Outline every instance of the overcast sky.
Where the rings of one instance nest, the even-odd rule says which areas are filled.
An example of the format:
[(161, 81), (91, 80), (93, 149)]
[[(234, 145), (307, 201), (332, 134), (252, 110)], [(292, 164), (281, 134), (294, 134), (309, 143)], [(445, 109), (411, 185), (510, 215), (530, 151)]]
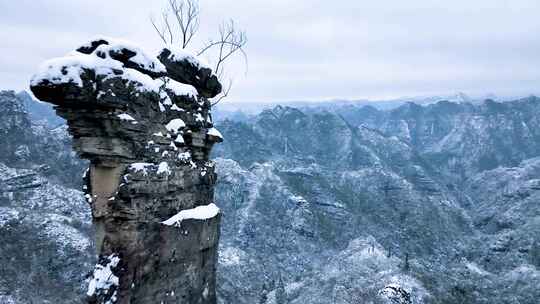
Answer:
[[(193, 47), (198, 47), (209, 38), (216, 36), (217, 28), (222, 21), (232, 17), (248, 34), (249, 67), (247, 75), (240, 64), (228, 68), (235, 73), (235, 84), (229, 100), (239, 102), (256, 102), (302, 100), (382, 98), (462, 92), (472, 95), (491, 93), (504, 96), (535, 94), (540, 93), (540, 0), (534, 0), (333, 0), (329, 1), (307, 0), (201, 0), (201, 31)], [(98, 34), (128, 39), (150, 49), (157, 49), (160, 43), (149, 22), (150, 13), (158, 14), (165, 2), (158, 0), (0, 0), (0, 89), (26, 89), (29, 79), (40, 63), (48, 58), (61, 56), (89, 38)]]

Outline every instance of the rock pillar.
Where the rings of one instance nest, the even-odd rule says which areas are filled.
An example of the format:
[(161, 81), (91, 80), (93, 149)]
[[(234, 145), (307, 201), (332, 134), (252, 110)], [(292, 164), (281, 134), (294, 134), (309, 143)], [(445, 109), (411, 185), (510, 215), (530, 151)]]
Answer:
[(45, 62), (31, 81), (31, 90), (38, 99), (54, 104), (58, 115), (66, 119), (76, 152), (91, 163), (84, 177), (84, 192), (91, 209), (96, 232), (96, 245), (99, 258), (89, 282), (88, 303), (110, 304), (115, 303), (216, 303), (215, 276), (220, 217), (219, 210), (213, 203), (213, 192), (216, 176), (209, 154), (213, 144), (222, 140), (218, 131), (213, 128), (208, 98), (218, 95), (222, 88), (211, 69), (196, 57), (181, 50), (166, 48), (155, 56), (149, 55), (131, 43), (107, 38), (99, 38), (91, 41), (66, 56)]

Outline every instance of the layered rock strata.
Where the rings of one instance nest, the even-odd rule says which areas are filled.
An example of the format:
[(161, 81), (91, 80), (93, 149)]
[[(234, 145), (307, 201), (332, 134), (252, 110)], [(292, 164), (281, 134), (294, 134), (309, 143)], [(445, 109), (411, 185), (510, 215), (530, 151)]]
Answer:
[(220, 217), (219, 210), (213, 203), (213, 190), (216, 179), (213, 162), (208, 159), (213, 144), (222, 140), (220, 133), (213, 126), (210, 111), (211, 105), (208, 99), (220, 93), (221, 85), (209, 67), (197, 58), (181, 50), (166, 47), (156, 56), (150, 56), (132, 43), (99, 37), (66, 56), (45, 62), (31, 82), (31, 90), (38, 99), (54, 104), (58, 115), (67, 120), (68, 129), (73, 138), (75, 151), (83, 158), (90, 160), (90, 166), (84, 176), (84, 192), (92, 211), (99, 261), (92, 273), (88, 290), (88, 303), (216, 303), (215, 276)]

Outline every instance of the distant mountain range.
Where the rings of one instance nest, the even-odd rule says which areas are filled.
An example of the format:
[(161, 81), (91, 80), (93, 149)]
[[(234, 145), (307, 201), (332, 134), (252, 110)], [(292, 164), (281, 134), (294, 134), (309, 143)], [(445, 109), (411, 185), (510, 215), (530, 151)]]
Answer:
[(269, 102), (253, 102), (237, 103), (224, 101), (215, 106), (214, 112), (215, 120), (217, 121), (225, 119), (243, 120), (250, 116), (258, 114), (265, 109), (270, 109), (278, 105), (287, 106), (303, 109), (328, 110), (346, 106), (354, 106), (358, 107), (367, 106), (372, 106), (380, 110), (390, 110), (398, 107), (407, 102), (412, 102), (421, 105), (426, 105), (435, 103), (439, 101), (448, 101), (458, 103), (480, 103), (486, 100), (500, 101), (511, 100), (516, 100), (522, 97), (499, 97), (493, 94), (472, 97), (462, 92), (449, 95), (432, 95), (405, 97), (390, 99), (380, 99), (370, 100), (366, 99), (360, 100), (345, 100), (341, 99), (314, 101), (291, 101)]
[[(530, 97), (504, 102), (493, 100), (470, 100), (461, 95), (450, 101), (436, 101), (439, 97), (422, 99), (422, 105), (405, 100), (397, 102), (390, 108), (353, 102), (333, 102), (307, 107), (274, 106), (255, 114), (243, 111), (220, 121), (217, 126), (226, 140), (213, 151), (218, 174), (216, 201), (223, 213), (219, 263), (219, 303), (261, 304), (320, 304), (505, 303), (536, 304), (540, 295), (540, 98)], [(56, 126), (54, 120), (43, 120), (23, 96), (5, 90), (0, 95), (0, 242), (0, 303), (80, 303), (85, 291), (85, 272), (93, 266), (92, 231), (87, 206), (77, 188), (85, 165), (71, 151), (70, 140), (64, 125)]]
[[(481, 96), (471, 97), (464, 93), (459, 92), (455, 94), (435, 96), (430, 95), (422, 96), (403, 97), (394, 99), (374, 100), (340, 100), (340, 99), (321, 101), (302, 101), (260, 102), (239, 103), (224, 101), (215, 106), (213, 111), (214, 121), (220, 121), (226, 119), (230, 119), (240, 121), (244, 121), (251, 116), (256, 115), (266, 109), (270, 109), (278, 105), (293, 107), (308, 111), (316, 111), (327, 110), (332, 111), (336, 109), (351, 106), (356, 107), (371, 106), (380, 110), (390, 110), (398, 107), (406, 103), (411, 102), (420, 105), (427, 105), (436, 103), (440, 101), (447, 101), (457, 103), (470, 103), (477, 104), (487, 100), (499, 101), (512, 100), (516, 100), (520, 97), (508, 98), (502, 98), (492, 94), (488, 94)], [(54, 127), (65, 123), (64, 120), (56, 115), (53, 108), (50, 104), (44, 103), (34, 98), (26, 91), (21, 91), (16, 94), (18, 98), (22, 100), (27, 111), (31, 119), (37, 123), (44, 123)]]

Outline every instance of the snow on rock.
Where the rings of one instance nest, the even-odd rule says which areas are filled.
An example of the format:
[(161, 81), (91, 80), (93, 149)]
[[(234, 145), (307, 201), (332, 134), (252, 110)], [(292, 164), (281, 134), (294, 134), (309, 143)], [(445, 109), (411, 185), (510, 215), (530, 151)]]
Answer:
[(379, 295), (389, 301), (389, 303), (402, 304), (412, 304), (410, 293), (406, 291), (403, 287), (397, 284), (391, 284), (386, 285), (383, 289), (379, 290)]
[(124, 69), (123, 72), (120, 76), (134, 86), (135, 89), (140, 92), (154, 92), (158, 94), (162, 85), (162, 81), (158, 79), (153, 79), (147, 75), (132, 69)]
[(182, 136), (180, 134), (174, 141), (174, 142), (182, 144), (186, 143), (185, 142)]
[(223, 139), (223, 138), (222, 134), (215, 128), (213, 127), (209, 129), (207, 133), (208, 135), (213, 136), (218, 138)]
[[(72, 52), (65, 57), (55, 58), (44, 62), (40, 67), (38, 71), (31, 79), (31, 86), (37, 86), (46, 82), (54, 84), (62, 84), (73, 83), (80, 87), (83, 87), (83, 82), (80, 76), (87, 70), (94, 70), (97, 76), (104, 76), (104, 80), (110, 77), (120, 77), (128, 81), (134, 88), (140, 92), (154, 92), (158, 93), (162, 84), (162, 80), (154, 80), (149, 76), (133, 69), (124, 68), (121, 62), (114, 60), (109, 57), (102, 58), (92, 54), (89, 55), (76, 52)], [(122, 72), (118, 76), (118, 71)]]
[[(89, 283), (87, 294), (89, 296), (93, 296), (103, 294), (107, 294), (111, 288), (116, 288), (119, 284), (119, 278), (113, 273), (113, 269), (119, 265), (120, 259), (117, 255), (113, 254), (104, 259), (107, 263), (105, 265), (97, 264), (96, 265), (93, 272), (92, 278)], [(105, 303), (114, 303), (116, 298), (116, 289), (108, 302)]]
[[(134, 53), (134, 56), (130, 57), (129, 60), (137, 65), (141, 68), (156, 73), (165, 73), (166, 69), (164, 65), (154, 56), (150, 56), (143, 49), (131, 42), (127, 40), (113, 38), (107, 37), (96, 37), (93, 41), (103, 40), (108, 42), (108, 44), (103, 44), (97, 47), (96, 51), (108, 52), (125, 53), (126, 51), (130, 53)], [(92, 47), (88, 44), (87, 44), (80, 47)]]
[[(183, 239), (175, 239), (174, 234), (168, 241), (186, 249), (179, 253), (179, 259), (186, 261), (182, 267), (173, 269), (154, 269), (146, 282), (135, 282), (142, 298), (152, 298), (157, 303), (170, 301), (165, 297), (171, 288), (150, 284), (172, 274), (168, 279), (177, 293), (192, 294), (205, 288), (203, 279), (188, 285), (182, 283), (193, 279), (192, 274), (203, 274), (211, 283), (216, 274), (212, 263), (197, 263), (199, 258), (192, 258), (192, 247), (204, 244), (210, 253), (202, 252), (195, 255), (216, 257), (219, 226), (218, 216), (219, 210), (213, 203), (214, 172), (206, 164), (214, 141), (205, 136), (208, 124), (194, 124), (193, 121), (209, 115), (211, 106), (207, 99), (219, 93), (222, 85), (210, 69), (199, 68), (190, 63), (194, 57), (186, 57), (179, 62), (170, 60), (166, 52), (158, 58), (166, 68), (157, 68), (149, 58), (130, 45), (100, 39), (84, 46), (66, 57), (51, 61), (34, 77), (32, 89), (36, 96), (55, 105), (67, 120), (76, 151), (92, 164), (106, 162), (115, 168), (112, 179), (121, 179), (113, 189), (85, 181), (87, 198), (91, 203), (93, 217), (110, 214), (110, 206), (124, 206), (134, 225), (108, 231), (111, 241), (109, 245), (98, 248), (100, 259), (88, 290), (92, 302), (107, 303), (116, 290), (119, 303), (129, 299), (130, 290), (127, 284), (112, 288), (119, 281), (136, 277), (137, 269), (124, 267), (120, 270), (113, 268), (116, 264), (112, 256), (108, 262), (103, 261), (114, 250), (122, 265), (131, 265), (141, 259), (154, 257), (155, 247), (129, 239), (131, 235), (145, 233), (151, 238), (158, 237), (160, 232), (146, 224), (153, 220), (144, 214), (158, 210), (163, 215), (157, 220), (157, 225), (175, 225), (186, 219), (191, 223), (204, 226), (204, 230), (196, 228), (188, 232), (197, 238), (182, 244)], [(44, 224), (44, 228), (53, 227), (54, 231), (46, 231), (49, 239), (57, 235), (60, 240), (73, 243), (76, 250), (87, 248), (90, 243), (80, 239), (75, 233), (81, 224), (66, 218), (66, 225), (74, 229)], [(215, 286), (207, 287), (208, 299), (215, 299)], [(170, 110), (175, 103), (179, 107), (187, 106), (183, 113)], [(196, 139), (180, 145), (185, 130), (187, 139)], [(193, 161), (190, 154), (177, 154), (194, 150)], [(101, 196), (91, 194), (104, 192), (112, 194)], [(162, 263), (167, 261), (168, 257), (158, 257)], [(138, 128), (128, 127), (136, 121)], [(175, 206), (171, 202), (183, 205), (183, 209)], [(197, 175), (204, 171), (206, 179)], [(138, 256), (131, 256), (130, 252), (137, 252)], [(70, 138), (64, 144), (69, 146)], [(138, 204), (131, 204), (134, 198)], [(177, 178), (169, 178), (168, 173)], [(154, 69), (152, 74), (147, 68)], [(194, 86), (180, 84), (188, 83)]]
[(187, 162), (191, 160), (191, 154), (188, 150), (187, 152), (183, 152), (178, 154), (179, 161), (180, 160), (184, 162)]
[(196, 98), (197, 94), (197, 90), (193, 86), (175, 81), (171, 79), (169, 79), (166, 84), (164, 88), (168, 89), (178, 96), (188, 96), (194, 98)]
[(136, 121), (131, 115), (124, 113), (120, 114), (118, 114), (117, 117), (121, 119), (119, 120), (131, 121), (135, 121), (136, 123)]
[(197, 113), (193, 116), (195, 116), (195, 120), (198, 122), (204, 122), (204, 118), (203, 117), (200, 113)]
[(173, 104), (173, 107), (172, 105), (171, 110), (175, 111), (179, 111), (180, 112), (184, 111), (184, 110), (180, 108), (175, 104)]
[(142, 172), (144, 176), (148, 174), (147, 168), (150, 167), (154, 166), (154, 164), (150, 163), (132, 163), (129, 168), (135, 172)]
[[(36, 86), (47, 83), (58, 84), (62, 84), (73, 83), (80, 87), (83, 87), (83, 82), (80, 76), (87, 70), (93, 70), (97, 76), (104, 76), (104, 80), (110, 77), (120, 77), (128, 81), (134, 88), (140, 92), (146, 92), (150, 91), (158, 93), (163, 83), (161, 79), (155, 79), (131, 67), (137, 67), (153, 73), (164, 73), (166, 70), (162, 63), (156, 58), (152, 58), (138, 47), (131, 43), (125, 41), (106, 38), (107, 44), (101, 44), (92, 53), (82, 53), (77, 51), (71, 52), (65, 56), (45, 61), (40, 67), (35, 75), (31, 78), (31, 86)], [(128, 54), (132, 56), (127, 60), (132, 64), (128, 66), (118, 60), (111, 58), (111, 54)], [(92, 48), (89, 44), (78, 49), (87, 48)]]
[(80, 76), (84, 69), (91, 70), (95, 70), (97, 75), (109, 75), (113, 73), (113, 69), (122, 69), (122, 65), (120, 62), (113, 60), (108, 57), (104, 59), (96, 56), (88, 55), (76, 52), (72, 52), (64, 57), (50, 59), (44, 62), (39, 68), (37, 73), (31, 78), (31, 86), (36, 86), (45, 81), (55, 84), (74, 83), (81, 87), (83, 86), (82, 80)]
[(179, 118), (171, 120), (166, 126), (166, 129), (171, 132), (176, 133), (174, 134), (178, 133), (180, 128), (184, 128), (186, 126), (183, 120)]
[(167, 162), (161, 162), (158, 166), (157, 174), (158, 173), (159, 174), (166, 173), (168, 175), (172, 174), (171, 173), (169, 166)]
[(162, 103), (160, 102), (158, 103), (160, 111), (161, 112), (165, 112), (166, 110)]
[(183, 210), (167, 220), (161, 223), (168, 226), (179, 226), (183, 220), (191, 219), (202, 220), (207, 220), (212, 218), (216, 216), (221, 210), (214, 204), (212, 203), (208, 205), (200, 206), (191, 209)]
[(175, 46), (169, 45), (168, 44), (167, 48), (171, 53), (170, 58), (171, 56), (171, 60), (178, 61), (186, 60), (187, 61), (195, 66), (199, 68), (206, 68), (211, 69), (209, 64), (203, 59), (184, 49), (179, 48)]

